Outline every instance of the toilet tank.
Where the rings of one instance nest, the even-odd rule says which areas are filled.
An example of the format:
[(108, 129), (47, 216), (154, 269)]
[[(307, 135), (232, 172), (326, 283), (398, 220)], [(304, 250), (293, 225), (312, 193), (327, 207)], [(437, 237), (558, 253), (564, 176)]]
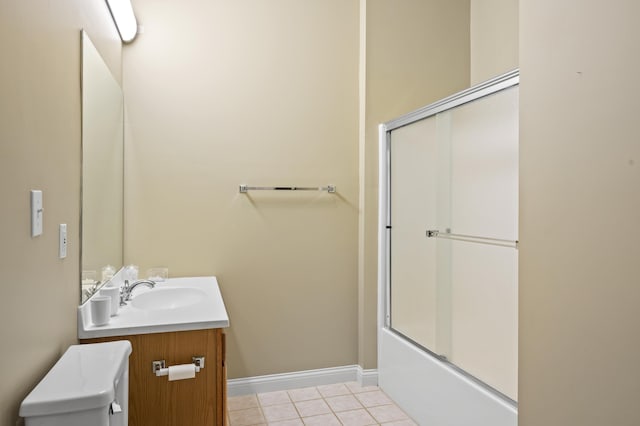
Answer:
[(132, 350), (129, 340), (70, 346), (54, 366), (23, 401), (20, 407), (19, 415), (25, 418), (25, 426), (128, 426), (128, 376), (129, 356)]

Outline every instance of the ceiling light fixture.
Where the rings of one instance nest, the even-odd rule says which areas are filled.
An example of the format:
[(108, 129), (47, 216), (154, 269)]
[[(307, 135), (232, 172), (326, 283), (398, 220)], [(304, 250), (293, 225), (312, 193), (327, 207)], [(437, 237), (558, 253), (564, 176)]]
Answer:
[(130, 0), (106, 0), (109, 9), (121, 39), (124, 42), (131, 42), (136, 37), (137, 31), (137, 22), (134, 14), (132, 5)]

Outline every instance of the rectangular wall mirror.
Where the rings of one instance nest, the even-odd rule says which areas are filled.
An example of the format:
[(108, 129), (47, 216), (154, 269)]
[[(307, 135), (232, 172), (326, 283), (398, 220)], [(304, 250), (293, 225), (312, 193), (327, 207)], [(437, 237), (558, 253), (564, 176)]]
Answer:
[(123, 264), (123, 142), (124, 108), (121, 88), (86, 33), (82, 30), (82, 183), (81, 240), (81, 304), (106, 281), (102, 275), (102, 269), (110, 265), (116, 272)]

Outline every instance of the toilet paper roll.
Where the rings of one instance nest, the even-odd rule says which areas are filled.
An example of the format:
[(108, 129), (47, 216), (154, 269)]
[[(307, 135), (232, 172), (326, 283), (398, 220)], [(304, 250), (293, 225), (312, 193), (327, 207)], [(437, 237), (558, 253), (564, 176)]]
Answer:
[(168, 368), (168, 380), (170, 381), (187, 379), (194, 378), (196, 371), (196, 367), (194, 363), (190, 364), (185, 364), (170, 366)]

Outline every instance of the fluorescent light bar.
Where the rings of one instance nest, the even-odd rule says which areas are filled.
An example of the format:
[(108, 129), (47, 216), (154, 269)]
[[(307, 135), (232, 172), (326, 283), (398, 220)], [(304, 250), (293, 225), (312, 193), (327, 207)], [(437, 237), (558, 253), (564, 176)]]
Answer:
[(120, 37), (123, 42), (129, 42), (133, 40), (137, 33), (137, 22), (134, 14), (132, 5), (130, 0), (105, 0), (108, 6), (119, 33)]

